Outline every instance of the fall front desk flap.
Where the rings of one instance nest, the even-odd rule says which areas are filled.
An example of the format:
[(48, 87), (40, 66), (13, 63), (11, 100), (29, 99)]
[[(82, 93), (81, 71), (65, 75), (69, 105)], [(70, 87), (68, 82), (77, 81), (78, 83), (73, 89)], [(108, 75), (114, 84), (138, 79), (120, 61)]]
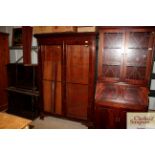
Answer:
[(149, 92), (147, 88), (143, 87), (136, 86), (116, 83), (110, 84), (101, 83), (97, 83), (95, 98), (95, 103), (102, 106), (103, 105), (108, 107), (112, 106), (113, 107), (117, 107), (117, 104), (119, 104), (119, 107), (126, 108), (135, 108), (135, 110), (140, 108), (140, 107), (144, 108), (145, 106), (147, 109), (148, 103), (148, 92)]

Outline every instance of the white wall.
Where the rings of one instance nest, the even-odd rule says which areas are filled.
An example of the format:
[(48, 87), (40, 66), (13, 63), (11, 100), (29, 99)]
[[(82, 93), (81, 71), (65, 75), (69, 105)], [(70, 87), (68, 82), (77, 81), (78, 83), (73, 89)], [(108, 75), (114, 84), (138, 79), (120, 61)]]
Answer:
[(9, 46), (12, 46), (12, 30), (13, 28), (17, 28), (17, 26), (0, 26), (0, 32), (10, 33), (9, 34)]
[(155, 97), (149, 97), (149, 110), (155, 110)]
[[(17, 62), (17, 59), (18, 60), (22, 57), (23, 57), (23, 51), (24, 50), (21, 50), (17, 49), (19, 50), (14, 49), (10, 49), (10, 63), (14, 63)], [(19, 63), (23, 63), (23, 58), (22, 59), (19, 61), (18, 62)]]
[(155, 61), (153, 64), (153, 71), (151, 72), (155, 73)]

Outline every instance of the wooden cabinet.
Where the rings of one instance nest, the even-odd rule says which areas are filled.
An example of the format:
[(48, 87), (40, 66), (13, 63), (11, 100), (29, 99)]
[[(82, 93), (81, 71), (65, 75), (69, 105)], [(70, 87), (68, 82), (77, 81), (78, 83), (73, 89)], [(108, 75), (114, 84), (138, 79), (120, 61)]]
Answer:
[(0, 110), (5, 110), (7, 107), (8, 103), (6, 90), (7, 86), (7, 77), (6, 64), (10, 63), (9, 62), (9, 55), (8, 40), (8, 34), (4, 33), (1, 33), (0, 31), (0, 74), (1, 72), (0, 81)]
[(34, 119), (39, 116), (40, 108), (39, 100), (38, 79), (38, 66), (36, 65), (29, 65), (19, 64), (15, 64), (11, 63), (13, 64), (9, 64), (5, 67), (7, 68), (8, 86), (6, 90), (7, 91), (8, 101), (8, 107), (7, 112), (13, 114), (17, 115), (31, 119)]
[(126, 111), (115, 109), (107, 108), (101, 107), (103, 106), (98, 106), (96, 109), (96, 114), (97, 112), (96, 119), (98, 121), (94, 122), (97, 124), (95, 124), (96, 128), (114, 129), (116, 128), (121, 129), (127, 128), (126, 127)]
[(91, 115), (93, 110), (94, 93), (95, 89), (94, 84), (95, 75), (96, 47), (96, 33), (59, 33), (57, 34), (41, 34), (35, 35), (38, 40), (40, 50), (39, 51), (39, 61), (41, 76), (40, 81), (41, 79), (41, 86), (43, 97), (43, 106), (44, 112), (61, 116), (71, 118), (82, 120), (92, 120), (93, 116)]
[(95, 120), (97, 128), (125, 128), (126, 120), (126, 113), (130, 111), (140, 111), (142, 112), (147, 111), (148, 105), (148, 87), (152, 65), (152, 60), (154, 52), (154, 28), (139, 28), (121, 27), (119, 28), (101, 28), (99, 32), (100, 33), (99, 40), (98, 66), (98, 80), (96, 88), (95, 107)]

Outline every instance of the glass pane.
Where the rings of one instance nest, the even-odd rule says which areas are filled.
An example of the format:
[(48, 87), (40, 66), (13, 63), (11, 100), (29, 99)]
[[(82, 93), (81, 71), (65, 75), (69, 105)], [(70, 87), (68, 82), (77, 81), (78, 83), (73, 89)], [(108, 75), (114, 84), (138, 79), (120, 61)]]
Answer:
[(112, 33), (108, 32), (110, 33), (105, 33), (104, 36), (104, 48), (122, 48), (123, 38), (123, 34), (121, 33)]
[(102, 69), (103, 73), (103, 77), (115, 78), (119, 78), (120, 74), (120, 66), (107, 65), (103, 65), (103, 71)]
[(111, 78), (119, 80), (120, 76), (120, 68), (122, 61), (123, 57), (122, 59), (123, 45), (124, 45), (123, 40), (124, 34), (121, 32), (107, 32), (105, 33), (104, 34), (104, 41), (103, 46), (104, 44), (103, 51), (103, 56), (102, 73), (104, 78)]
[(147, 56), (147, 50), (143, 49), (139, 50), (140, 49), (129, 49), (127, 53), (127, 66), (142, 66), (140, 67), (145, 66), (146, 66)]
[(104, 51), (103, 60), (103, 64), (112, 65), (121, 65), (121, 58), (122, 54), (121, 56), (122, 50), (118, 49), (105, 49)]
[(131, 32), (129, 35), (129, 41), (128, 48), (148, 48), (149, 41), (150, 35), (150, 33), (148, 32)]
[(144, 80), (145, 78), (146, 67), (133, 67), (129, 66), (131, 67), (127, 67), (127, 71), (126, 76), (127, 79), (138, 80)]

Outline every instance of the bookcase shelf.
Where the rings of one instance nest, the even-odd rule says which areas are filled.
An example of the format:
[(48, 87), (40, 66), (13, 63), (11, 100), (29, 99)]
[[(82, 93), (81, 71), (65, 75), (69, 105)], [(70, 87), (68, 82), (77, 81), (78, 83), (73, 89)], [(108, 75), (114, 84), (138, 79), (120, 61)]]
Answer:
[(8, 83), (8, 88), (6, 89), (8, 94), (8, 113), (14, 114), (17, 115), (31, 119), (33, 119), (39, 116), (39, 100), (40, 96), (39, 92), (37, 75), (38, 69), (37, 65), (27, 64), (29, 65), (19, 64), (9, 64), (7, 65)]

